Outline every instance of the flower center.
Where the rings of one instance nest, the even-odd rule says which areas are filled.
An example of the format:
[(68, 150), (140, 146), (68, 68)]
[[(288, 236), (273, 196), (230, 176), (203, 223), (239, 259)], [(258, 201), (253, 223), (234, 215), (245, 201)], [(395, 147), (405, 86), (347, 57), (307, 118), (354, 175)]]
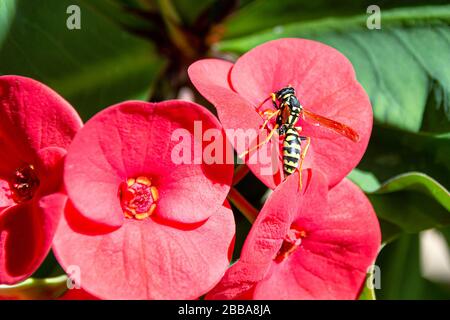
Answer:
[(159, 197), (158, 191), (156, 187), (152, 186), (151, 179), (143, 176), (140, 176), (136, 178), (129, 178), (125, 184), (125, 182), (121, 184), (119, 192), (122, 209), (126, 218), (142, 220), (152, 215), (156, 208), (156, 204)]
[(11, 195), (13, 200), (17, 203), (21, 203), (27, 201), (31, 199), (39, 186), (40, 182), (38, 178), (33, 165), (26, 165), (17, 169), (16, 169), (13, 177), (10, 182)]
[(294, 252), (300, 245), (302, 241), (302, 239), (306, 237), (306, 232), (303, 230), (299, 230), (295, 228), (291, 228), (287, 233), (285, 237), (281, 247), (275, 259), (277, 262), (281, 262)]

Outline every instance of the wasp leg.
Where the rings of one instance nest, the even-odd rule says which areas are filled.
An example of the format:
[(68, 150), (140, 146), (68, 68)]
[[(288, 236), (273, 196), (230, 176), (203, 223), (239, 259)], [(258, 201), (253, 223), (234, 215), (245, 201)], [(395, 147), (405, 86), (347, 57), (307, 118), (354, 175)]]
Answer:
[(310, 145), (310, 137), (301, 137), (300, 138), (302, 141), (306, 140), (306, 144), (300, 155), (300, 163), (298, 168), (299, 174), (299, 187), (301, 191), (302, 189), (302, 171), (303, 163)]
[(278, 109), (278, 107), (276, 103), (277, 102), (276, 98), (276, 94), (275, 93), (271, 93), (268, 97), (261, 102), (256, 108), (256, 109), (261, 115), (261, 111), (260, 113), (259, 110), (267, 101), (271, 99), (274, 107), (277, 109)]
[[(282, 110), (278, 109), (277, 101), (276, 97), (276, 93), (271, 93), (269, 97), (264, 100), (257, 108), (257, 110), (259, 110), (264, 104), (264, 103), (270, 99), (272, 100), (273, 105), (276, 110), (268, 109), (262, 112), (258, 111), (258, 113), (265, 118), (263, 125), (261, 129), (261, 131), (265, 129), (269, 121), (274, 117), (279, 115), (281, 111)], [(239, 155), (241, 158), (265, 144), (269, 142), (275, 132), (278, 128), (278, 127), (277, 123), (275, 126), (270, 132), (268, 136), (264, 141), (244, 152)], [(267, 118), (265, 117), (268, 116)]]
[(262, 127), (261, 126), (261, 130), (265, 129), (265, 128), (270, 120), (274, 117), (278, 115), (280, 115), (279, 114), (281, 110), (276, 110), (268, 109), (261, 113), (259, 113), (263, 116), (268, 116), (265, 120)]
[(270, 132), (266, 139), (262, 142), (240, 154), (239, 157), (242, 158), (246, 155), (255, 150), (256, 150), (263, 145), (269, 142), (271, 139), (273, 135), (278, 128), (277, 124)]

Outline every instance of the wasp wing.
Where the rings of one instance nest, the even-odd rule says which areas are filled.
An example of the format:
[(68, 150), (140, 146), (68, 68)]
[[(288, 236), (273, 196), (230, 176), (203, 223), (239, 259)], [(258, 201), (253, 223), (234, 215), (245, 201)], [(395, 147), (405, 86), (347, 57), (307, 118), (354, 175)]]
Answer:
[(302, 109), (303, 117), (306, 121), (311, 120), (317, 124), (324, 127), (328, 128), (346, 137), (354, 142), (358, 142), (360, 138), (357, 132), (348, 126), (341, 123), (325, 117), (319, 115), (307, 110)]

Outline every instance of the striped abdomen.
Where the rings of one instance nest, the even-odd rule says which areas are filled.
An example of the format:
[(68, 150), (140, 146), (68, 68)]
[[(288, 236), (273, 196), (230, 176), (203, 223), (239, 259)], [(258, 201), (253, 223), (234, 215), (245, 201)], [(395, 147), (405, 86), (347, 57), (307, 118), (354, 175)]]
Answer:
[(295, 172), (299, 165), (301, 149), (300, 138), (298, 133), (295, 128), (288, 128), (286, 132), (285, 137), (283, 144), (283, 165), (285, 177)]

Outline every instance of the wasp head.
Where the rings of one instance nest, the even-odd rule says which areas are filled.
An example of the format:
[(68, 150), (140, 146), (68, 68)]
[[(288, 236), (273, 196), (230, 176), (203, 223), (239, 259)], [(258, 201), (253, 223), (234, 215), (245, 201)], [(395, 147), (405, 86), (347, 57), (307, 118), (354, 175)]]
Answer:
[(295, 95), (295, 89), (291, 86), (290, 85), (281, 89), (275, 93), (276, 97), (278, 100), (282, 100), (283, 98), (286, 94), (290, 94)]

